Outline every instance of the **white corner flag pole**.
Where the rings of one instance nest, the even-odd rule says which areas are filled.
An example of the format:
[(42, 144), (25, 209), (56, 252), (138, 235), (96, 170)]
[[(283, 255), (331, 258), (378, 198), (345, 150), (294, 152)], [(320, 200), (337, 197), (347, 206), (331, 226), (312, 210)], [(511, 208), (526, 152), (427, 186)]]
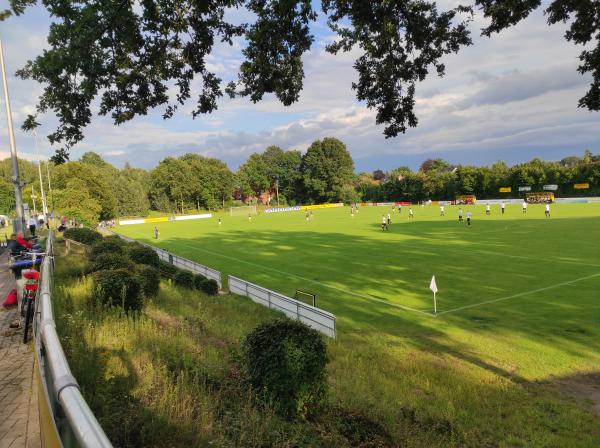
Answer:
[(432, 278), (430, 284), (430, 289), (432, 290), (433, 294), (434, 310), (434, 314), (437, 314), (437, 307), (436, 298), (436, 294), (438, 291), (438, 289), (436, 283), (435, 276), (432, 276)]

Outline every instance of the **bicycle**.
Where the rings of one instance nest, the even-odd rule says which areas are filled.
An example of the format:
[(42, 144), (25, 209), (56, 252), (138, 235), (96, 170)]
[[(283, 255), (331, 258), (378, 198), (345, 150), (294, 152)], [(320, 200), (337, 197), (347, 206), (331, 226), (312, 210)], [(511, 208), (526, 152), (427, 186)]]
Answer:
[(33, 322), (33, 318), (36, 294), (37, 292), (40, 275), (39, 271), (31, 270), (26, 270), (21, 273), (26, 280), (25, 286), (24, 284), (23, 298), (21, 302), (21, 315), (25, 318), (24, 325), (23, 342), (25, 345), (28, 341), (29, 335), (29, 330)]
[(29, 337), (29, 330), (33, 321), (35, 298), (37, 291), (40, 274), (36, 269), (27, 269), (39, 267), (45, 254), (36, 252), (18, 251), (20, 252), (11, 252), (9, 260), (9, 266), (13, 273), (16, 279), (23, 277), (25, 280), (23, 295), (20, 306), (20, 310), (21, 316), (25, 319), (24, 326), (23, 343), (27, 344)]

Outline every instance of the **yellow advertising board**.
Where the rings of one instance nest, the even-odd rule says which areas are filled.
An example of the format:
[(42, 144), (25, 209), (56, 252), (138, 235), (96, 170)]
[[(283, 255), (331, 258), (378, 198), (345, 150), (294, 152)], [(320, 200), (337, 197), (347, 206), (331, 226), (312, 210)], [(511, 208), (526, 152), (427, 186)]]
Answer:
[(149, 218), (144, 219), (144, 223), (153, 223), (162, 222), (166, 222), (170, 219), (168, 217), (164, 216), (163, 217)]
[(309, 210), (322, 209), (329, 208), (342, 207), (344, 203), (327, 203), (329, 204), (324, 204), (310, 205), (302, 207), (303, 210)]
[(510, 193), (511, 191), (511, 187), (500, 187), (499, 190), (500, 193)]
[(577, 184), (574, 184), (574, 189), (588, 189), (589, 187), (589, 183), (581, 183)]

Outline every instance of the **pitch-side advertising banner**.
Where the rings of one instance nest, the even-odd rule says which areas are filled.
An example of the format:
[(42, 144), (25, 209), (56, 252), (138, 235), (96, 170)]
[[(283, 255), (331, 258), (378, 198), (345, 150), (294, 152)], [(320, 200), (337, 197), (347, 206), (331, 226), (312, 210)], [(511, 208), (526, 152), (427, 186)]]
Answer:
[(265, 213), (274, 213), (283, 212), (296, 211), (300, 211), (302, 207), (298, 206), (294, 206), (292, 207), (287, 207), (269, 208), (264, 210)]
[(321, 209), (330, 208), (343, 207), (344, 203), (333, 203), (331, 204), (324, 204), (312, 205), (304, 206), (303, 205), (302, 210), (308, 210)]

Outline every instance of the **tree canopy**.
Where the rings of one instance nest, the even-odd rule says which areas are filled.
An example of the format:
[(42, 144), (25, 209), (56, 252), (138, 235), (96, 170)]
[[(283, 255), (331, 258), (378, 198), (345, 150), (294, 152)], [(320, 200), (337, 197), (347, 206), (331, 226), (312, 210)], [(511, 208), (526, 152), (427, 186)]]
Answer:
[[(164, 118), (171, 118), (179, 107), (192, 98), (192, 83), (199, 82), (200, 88), (191, 113), (195, 117), (215, 110), (223, 94), (246, 96), (256, 103), (267, 94), (273, 94), (286, 106), (298, 100), (304, 77), (302, 56), (310, 50), (314, 38), (310, 30), (319, 13), (310, 0), (264, 0), (148, 1), (81, 1), (45, 0), (40, 2), (53, 18), (48, 37), (49, 48), (18, 72), (22, 78), (34, 79), (45, 86), (37, 106), (37, 113), (54, 112), (60, 121), (57, 129), (48, 136), (50, 142), (65, 145), (57, 150), (54, 163), (68, 161), (68, 148), (84, 138), (84, 128), (92, 121), (92, 104), (99, 104), (99, 114), (110, 116), (115, 124), (120, 124), (160, 107)], [(479, 9), (490, 22), (480, 33), (489, 37), (521, 22), (534, 10), (542, 7), (542, 0), (471, 0), (443, 11), (434, 0), (369, 1), (341, 0), (322, 0), (321, 11), (337, 38), (326, 49), (333, 54), (359, 48), (359, 55), (354, 65), (359, 79), (352, 85), (358, 99), (376, 111), (376, 123), (383, 124), (385, 137), (394, 137), (419, 123), (414, 110), (417, 85), (433, 73), (442, 77), (445, 73), (444, 56), (472, 44), (469, 22)], [(581, 74), (591, 73), (592, 81), (589, 90), (579, 101), (579, 107), (600, 111), (600, 8), (595, 0), (553, 0), (543, 6), (549, 24), (568, 23), (565, 39), (583, 47), (578, 70)], [(237, 79), (224, 81), (206, 63), (218, 40), (232, 45), (236, 38), (245, 46)], [(12, 14), (21, 15), (38, 0), (10, 0), (10, 9), (0, 13), (0, 20), (5, 20)], [(246, 8), (254, 18), (248, 23), (234, 23), (226, 13), (233, 8)], [(36, 116), (29, 116), (24, 125), (27, 130), (37, 126)]]

